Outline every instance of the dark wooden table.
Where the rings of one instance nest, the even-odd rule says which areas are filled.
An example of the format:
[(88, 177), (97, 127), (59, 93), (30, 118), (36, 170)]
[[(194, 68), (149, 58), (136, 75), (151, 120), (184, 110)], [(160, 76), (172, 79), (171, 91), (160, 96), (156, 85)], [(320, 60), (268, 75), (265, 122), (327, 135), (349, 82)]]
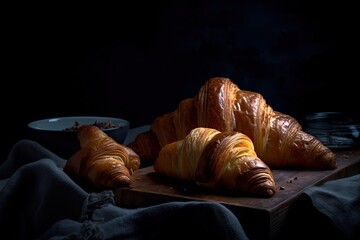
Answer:
[(226, 206), (237, 216), (250, 239), (276, 239), (285, 220), (289, 209), (300, 194), (307, 188), (315, 185), (319, 185), (324, 182), (354, 175), (360, 172), (360, 149), (348, 151), (336, 151), (337, 156), (338, 166), (336, 170), (288, 170), (272, 169), (278, 191), (270, 198), (262, 198), (244, 195), (240, 196), (234, 196), (226, 194), (203, 191), (177, 181), (170, 181), (161, 177), (154, 171), (152, 166), (140, 169), (132, 176), (132, 182), (129, 188), (121, 188), (114, 190), (117, 205), (123, 207), (131, 208), (142, 207), (173, 201), (213, 201), (218, 202)]

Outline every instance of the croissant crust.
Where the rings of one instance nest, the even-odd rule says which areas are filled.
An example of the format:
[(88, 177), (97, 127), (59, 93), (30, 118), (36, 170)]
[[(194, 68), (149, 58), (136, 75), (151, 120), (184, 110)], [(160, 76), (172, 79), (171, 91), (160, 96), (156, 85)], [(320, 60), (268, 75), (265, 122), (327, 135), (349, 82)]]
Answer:
[(141, 134), (132, 142), (128, 146), (135, 150), (142, 160), (152, 162), (157, 158), (161, 147), (171, 142), (183, 139), (193, 129), (197, 127), (205, 127), (217, 129), (222, 132), (227, 131), (236, 131), (245, 134), (252, 140), (258, 157), (270, 167), (285, 168), (283, 167), (326, 169), (335, 169), (337, 165), (335, 154), (315, 137), (303, 131), (297, 120), (290, 116), (273, 110), (266, 102), (262, 95), (258, 93), (239, 89), (229, 78), (216, 77), (208, 80), (200, 89), (195, 97), (182, 100), (174, 111), (158, 117), (152, 122), (150, 130), (146, 133)]
[(89, 184), (97, 189), (104, 189), (129, 186), (131, 175), (140, 167), (140, 157), (130, 148), (118, 143), (96, 126), (81, 126), (76, 133), (80, 143), (81, 149), (71, 156), (64, 167), (64, 171), (71, 176), (76, 178)]
[(221, 132), (215, 129), (198, 127), (194, 129), (182, 140), (170, 143), (163, 146), (154, 164), (154, 170), (157, 172), (172, 178), (180, 179), (186, 181), (192, 181), (202, 187), (213, 189), (217, 188), (229, 190), (235, 192), (245, 192), (261, 196), (270, 197), (275, 194), (276, 190), (275, 182), (271, 171), (267, 165), (257, 157), (251, 140), (244, 134), (235, 131)]

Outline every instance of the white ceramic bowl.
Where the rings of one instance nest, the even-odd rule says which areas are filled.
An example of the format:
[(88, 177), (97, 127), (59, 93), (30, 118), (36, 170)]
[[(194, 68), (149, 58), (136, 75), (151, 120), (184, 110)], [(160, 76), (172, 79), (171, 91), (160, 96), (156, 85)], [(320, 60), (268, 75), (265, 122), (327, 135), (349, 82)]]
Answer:
[(97, 116), (70, 116), (68, 117), (63, 117), (44, 119), (31, 122), (27, 124), (29, 139), (36, 141), (59, 156), (67, 159), (79, 149), (80, 145), (76, 135), (76, 129), (78, 125), (96, 125), (102, 129), (107, 135), (111, 137), (122, 145), (129, 131), (130, 124), (127, 120), (118, 118)]

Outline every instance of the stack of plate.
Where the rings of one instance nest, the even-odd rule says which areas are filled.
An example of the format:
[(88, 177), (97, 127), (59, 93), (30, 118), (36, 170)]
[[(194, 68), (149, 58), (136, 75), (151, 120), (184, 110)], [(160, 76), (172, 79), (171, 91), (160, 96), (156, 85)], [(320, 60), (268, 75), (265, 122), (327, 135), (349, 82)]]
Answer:
[(323, 144), (332, 149), (341, 149), (356, 148), (360, 147), (360, 123), (356, 121), (349, 115), (344, 113), (338, 112), (318, 112), (306, 116), (305, 118), (304, 131), (309, 133), (318, 138)]

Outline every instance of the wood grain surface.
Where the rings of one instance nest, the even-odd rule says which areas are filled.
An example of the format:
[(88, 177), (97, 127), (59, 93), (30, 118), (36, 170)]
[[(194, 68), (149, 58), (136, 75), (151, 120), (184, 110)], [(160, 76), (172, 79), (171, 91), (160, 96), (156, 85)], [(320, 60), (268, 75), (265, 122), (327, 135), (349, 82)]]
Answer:
[(360, 149), (348, 151), (336, 151), (338, 166), (335, 170), (282, 169), (272, 169), (273, 174), (277, 185), (277, 192), (270, 198), (265, 198), (253, 196), (245, 193), (235, 195), (227, 192), (206, 190), (198, 187), (193, 184), (169, 179), (160, 175), (154, 171), (152, 166), (139, 169), (132, 177), (132, 182), (128, 188), (121, 188), (114, 190), (117, 205), (121, 207), (133, 208), (150, 206), (171, 201), (213, 201), (221, 203), (230, 209), (238, 218), (251, 239), (275, 239), (279, 232), (286, 218), (287, 212), (298, 196), (307, 188), (331, 180), (351, 176), (360, 172)]

